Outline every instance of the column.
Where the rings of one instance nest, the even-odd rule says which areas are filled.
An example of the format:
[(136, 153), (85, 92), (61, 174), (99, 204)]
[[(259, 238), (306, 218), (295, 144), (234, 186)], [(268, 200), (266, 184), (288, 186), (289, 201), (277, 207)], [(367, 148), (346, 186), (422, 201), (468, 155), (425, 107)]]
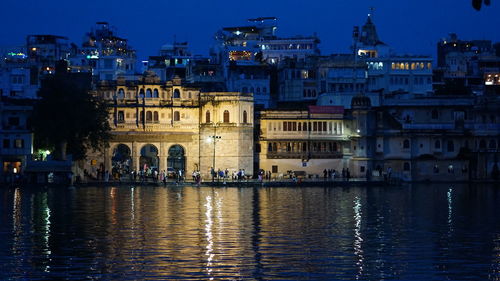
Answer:
[(140, 159), (140, 155), (138, 151), (138, 145), (135, 141), (134, 143), (133, 141), (131, 150), (132, 152), (132, 159), (133, 163), (132, 167), (137, 173), (140, 169), (139, 165)]

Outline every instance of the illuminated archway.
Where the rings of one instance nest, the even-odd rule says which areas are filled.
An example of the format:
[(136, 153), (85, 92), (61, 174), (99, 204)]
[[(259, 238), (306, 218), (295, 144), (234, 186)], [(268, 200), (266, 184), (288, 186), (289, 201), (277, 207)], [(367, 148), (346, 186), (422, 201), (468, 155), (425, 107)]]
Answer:
[(140, 169), (158, 169), (159, 158), (158, 157), (158, 151), (157, 147), (151, 144), (147, 144), (142, 147), (140, 153)]
[(127, 145), (123, 144), (119, 144), (113, 149), (112, 164), (112, 168), (118, 170), (122, 172), (128, 172), (132, 166), (131, 150), (130, 149)]
[(172, 168), (176, 170), (180, 170), (185, 171), (185, 154), (184, 149), (182, 146), (178, 145), (174, 145), (169, 148), (168, 152), (167, 165), (168, 168)]

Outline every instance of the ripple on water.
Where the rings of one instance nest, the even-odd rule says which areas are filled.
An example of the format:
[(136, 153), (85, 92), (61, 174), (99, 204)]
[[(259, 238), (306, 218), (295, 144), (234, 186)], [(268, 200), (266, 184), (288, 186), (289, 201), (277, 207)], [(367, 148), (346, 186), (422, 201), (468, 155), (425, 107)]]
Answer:
[(177, 187), (173, 188), (135, 187), (90, 187), (70, 189), (0, 189), (0, 279), (21, 280), (73, 279), (104, 280), (134, 280), (138, 279), (165, 280), (373, 280), (388, 279), (413, 280), (500, 280), (500, 219), (496, 210), (499, 203), (498, 189), (492, 186), (475, 186), (415, 185), (410, 188), (243, 188)]

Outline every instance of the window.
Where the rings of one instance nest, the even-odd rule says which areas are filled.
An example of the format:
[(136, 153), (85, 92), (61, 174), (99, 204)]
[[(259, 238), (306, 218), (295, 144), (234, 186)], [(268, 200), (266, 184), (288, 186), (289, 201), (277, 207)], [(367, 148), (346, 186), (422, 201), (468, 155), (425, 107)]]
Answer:
[(179, 111), (174, 111), (174, 121), (180, 121), (180, 115)]
[(431, 113), (431, 118), (434, 119), (438, 119), (438, 111), (435, 109), (433, 109)]
[(10, 140), (8, 139), (4, 139), (3, 142), (3, 148), (9, 148), (10, 146)]
[(20, 121), (19, 117), (9, 117), (8, 120), (9, 125), (12, 126), (19, 126), (20, 122)]
[(159, 116), (157, 111), (156, 110), (153, 114), (153, 121), (157, 123), (158, 121), (159, 123)]
[(277, 165), (273, 165), (272, 168), (272, 173), (278, 173), (278, 166)]
[(159, 93), (157, 89), (154, 89), (153, 94), (153, 98), (159, 98)]
[(486, 141), (485, 140), (481, 140), (479, 144), (479, 148), (482, 149), (486, 149)]
[(243, 123), (246, 123), (244, 124), (248, 123), (247, 117), (248, 119), (247, 115), (247, 111), (243, 111)]
[(206, 111), (206, 117), (205, 117), (206, 119), (206, 123), (210, 123), (211, 121), (210, 111)]
[(15, 148), (24, 148), (24, 140), (22, 139), (16, 139), (14, 143)]
[(117, 121), (120, 122), (124, 122), (124, 111), (118, 111), (117, 117)]
[(440, 140), (436, 140), (435, 143), (434, 147), (436, 148), (434, 149), (441, 149), (441, 144)]
[(408, 162), (404, 162), (403, 166), (403, 170), (406, 171), (410, 171), (410, 163)]
[(152, 122), (153, 118), (152, 116), (152, 112), (151, 111), (147, 111), (146, 114), (146, 122)]
[(227, 110), (225, 110), (223, 114), (223, 121), (224, 123), (228, 123), (230, 122), (230, 118), (229, 111)]
[(139, 97), (142, 98), (144, 98), (144, 89), (141, 89), (139, 93)]
[(124, 91), (123, 89), (119, 89), (118, 92), (118, 97), (116, 98), (120, 99), (123, 99), (125, 96)]
[(453, 152), (454, 150), (454, 142), (450, 140), (450, 141), (447, 142), (447, 151), (449, 152)]
[(269, 143), (268, 146), (268, 151), (271, 152), (272, 152), (273, 147), (272, 149), (272, 143)]
[(496, 141), (494, 140), (490, 140), (489, 145), (489, 149), (495, 149), (496, 147)]
[(151, 98), (152, 97), (152, 93), (151, 89), (147, 89), (146, 92), (146, 98)]
[(267, 88), (265, 87), (263, 87), (262, 90), (263, 93), (267, 93)]
[(410, 147), (410, 141), (407, 139), (403, 141), (403, 148), (405, 149), (409, 149)]
[(175, 89), (174, 92), (173, 98), (180, 98), (180, 90), (179, 89)]

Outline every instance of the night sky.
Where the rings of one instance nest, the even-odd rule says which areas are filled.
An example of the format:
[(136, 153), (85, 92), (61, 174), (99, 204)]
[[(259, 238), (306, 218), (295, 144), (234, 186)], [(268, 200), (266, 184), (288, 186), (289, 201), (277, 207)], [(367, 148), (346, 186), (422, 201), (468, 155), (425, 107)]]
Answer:
[(215, 32), (223, 26), (236, 26), (245, 23), (247, 18), (266, 16), (278, 16), (278, 36), (312, 35), (315, 31), (321, 40), (320, 46), (322, 54), (347, 52), (351, 41), (352, 26), (364, 24), (370, 7), (375, 7), (374, 18), (381, 40), (388, 44), (399, 53), (423, 54), (435, 56), (435, 44), (441, 38), (445, 37), (451, 32), (455, 32), (463, 39), (490, 39), (495, 42), (500, 41), (500, 3), (496, 1), (478, 12), (472, 8), (470, 0), (309, 0), (274, 0), (234, 1), (220, 0), (209, 1), (169, 0), (156, 1), (146, 0), (139, 1), (97, 0), (75, 1), (59, 0), (27, 0), (23, 1), (3, 1), (0, 22), (0, 46), (9, 46), (22, 45), (27, 34), (52, 34), (66, 36), (73, 42), (80, 44), (84, 35), (96, 21), (107, 21), (118, 29), (118, 35), (128, 39), (130, 44), (138, 50), (139, 59), (157, 54), (161, 45), (172, 42), (175, 35), (178, 41), (189, 41), (194, 54), (207, 54)]

